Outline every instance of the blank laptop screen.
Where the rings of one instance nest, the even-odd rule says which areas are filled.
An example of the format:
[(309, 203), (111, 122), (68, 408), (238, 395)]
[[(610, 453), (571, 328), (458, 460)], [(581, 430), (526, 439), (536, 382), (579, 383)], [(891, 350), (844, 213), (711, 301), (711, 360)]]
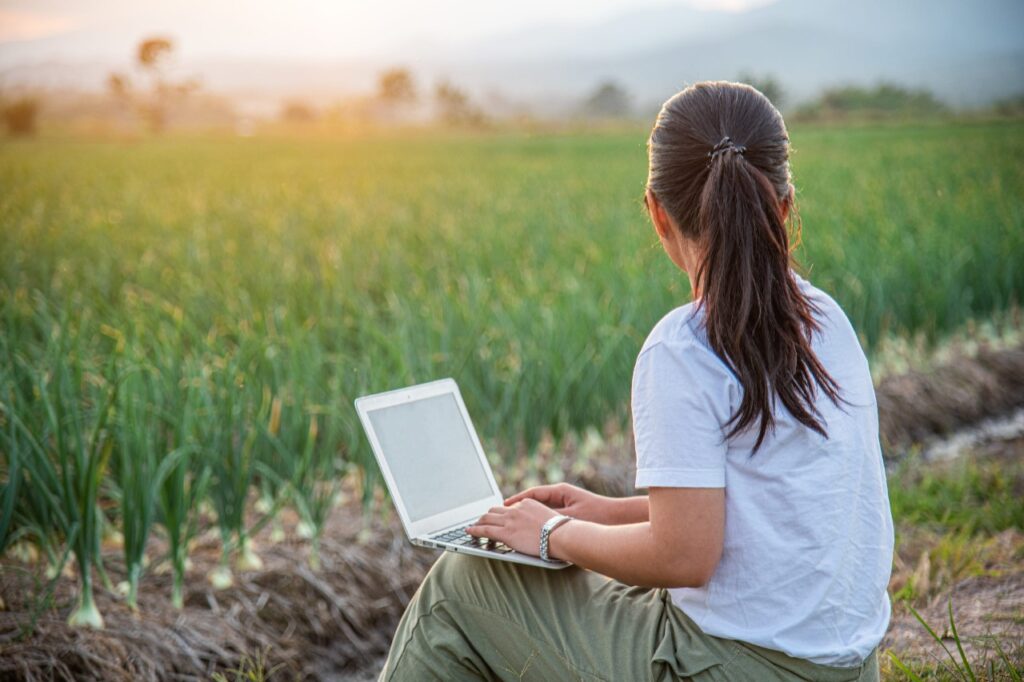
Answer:
[(469, 431), (453, 394), (445, 394), (369, 411), (368, 415), (411, 522), (490, 496), (494, 492), (478, 456)]

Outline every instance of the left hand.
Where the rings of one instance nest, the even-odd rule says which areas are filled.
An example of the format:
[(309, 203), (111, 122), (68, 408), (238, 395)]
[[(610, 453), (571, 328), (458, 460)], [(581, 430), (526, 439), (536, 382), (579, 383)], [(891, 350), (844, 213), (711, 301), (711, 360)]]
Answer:
[(521, 553), (538, 556), (540, 549), (540, 533), (545, 521), (557, 515), (555, 511), (535, 499), (526, 498), (507, 506), (494, 506), (474, 524), (465, 530), (469, 534), (478, 537), (484, 537), (499, 541)]

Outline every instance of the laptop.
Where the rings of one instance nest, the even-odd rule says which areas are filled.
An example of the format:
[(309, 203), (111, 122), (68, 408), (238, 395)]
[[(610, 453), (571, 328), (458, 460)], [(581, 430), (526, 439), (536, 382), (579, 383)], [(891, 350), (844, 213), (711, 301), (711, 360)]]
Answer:
[(411, 544), (558, 570), (571, 564), (563, 561), (548, 561), (516, 551), (500, 542), (470, 535), (464, 531), (491, 508), (503, 505), (503, 499), (455, 381), (450, 378), (355, 399), (355, 407)]

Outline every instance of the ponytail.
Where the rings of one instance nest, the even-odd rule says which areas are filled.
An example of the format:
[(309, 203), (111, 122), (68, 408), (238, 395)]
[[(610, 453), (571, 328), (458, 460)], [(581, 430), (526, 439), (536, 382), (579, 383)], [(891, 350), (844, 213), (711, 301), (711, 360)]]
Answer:
[(834, 403), (838, 400), (838, 387), (810, 348), (811, 334), (819, 329), (813, 304), (801, 292), (790, 267), (790, 253), (782, 203), (765, 175), (745, 159), (741, 150), (727, 149), (727, 153), (712, 156), (708, 177), (701, 192), (698, 218), (704, 256), (696, 277), (709, 345), (730, 367), (745, 388), (740, 406), (727, 423), (729, 438), (760, 420), (755, 452), (776, 423), (770, 406), (775, 393), (796, 420), (824, 436), (828, 436), (814, 404), (816, 383)]
[[(801, 291), (792, 272), (785, 208), (792, 191), (788, 162), (788, 137), (780, 114), (762, 93), (747, 85), (720, 81), (698, 83), (678, 93), (663, 106), (649, 140), (650, 172), (648, 186), (687, 237), (697, 240), (702, 256), (694, 281), (710, 348), (729, 366), (743, 387), (742, 403), (726, 424), (728, 439), (758, 422), (757, 450), (775, 423), (772, 406), (775, 395), (797, 421), (827, 438), (826, 428), (814, 403), (818, 387), (837, 405), (840, 389), (811, 349), (811, 336), (821, 328), (814, 317), (818, 309)], [(742, 144), (720, 135), (724, 129)]]

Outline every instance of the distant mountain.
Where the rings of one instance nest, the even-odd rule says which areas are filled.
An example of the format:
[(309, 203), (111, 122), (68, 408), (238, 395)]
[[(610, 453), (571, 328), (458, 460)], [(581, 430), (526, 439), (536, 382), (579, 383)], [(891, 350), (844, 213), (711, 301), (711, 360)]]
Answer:
[(953, 105), (974, 105), (1024, 91), (1024, 3), (1019, 0), (859, 0), (784, 0), (742, 13), (700, 11), (684, 6), (639, 10), (593, 25), (548, 27), (500, 35), (446, 55), (438, 55), (432, 66), (480, 87), (488, 84), (519, 91), (576, 95), (606, 78), (618, 80), (641, 101), (663, 99), (684, 83), (713, 78), (734, 79), (742, 71), (777, 77), (794, 101), (806, 99), (827, 86), (850, 83), (870, 84), (883, 79), (932, 89), (940, 97)]
[[(396, 64), (408, 65), (424, 84), (444, 76), (479, 96), (493, 92), (548, 113), (564, 112), (604, 79), (617, 80), (643, 109), (650, 109), (685, 83), (703, 79), (734, 79), (742, 72), (774, 76), (783, 86), (792, 105), (832, 85), (888, 81), (931, 89), (942, 99), (956, 106), (980, 105), (997, 98), (1024, 93), (1024, 0), (780, 0), (739, 14), (676, 5), (636, 9), (607, 20), (577, 24), (561, 23), (505, 32), (457, 45), (408, 45), (359, 61), (272, 61), (267, 58), (183, 60), (183, 71), (199, 74), (208, 89), (282, 96), (307, 94), (321, 99), (370, 89), (378, 70)], [(0, 86), (22, 83), (101, 88), (107, 71), (126, 66), (105, 56), (75, 57), (75, 45), (86, 42), (73, 36), (0, 46)]]

